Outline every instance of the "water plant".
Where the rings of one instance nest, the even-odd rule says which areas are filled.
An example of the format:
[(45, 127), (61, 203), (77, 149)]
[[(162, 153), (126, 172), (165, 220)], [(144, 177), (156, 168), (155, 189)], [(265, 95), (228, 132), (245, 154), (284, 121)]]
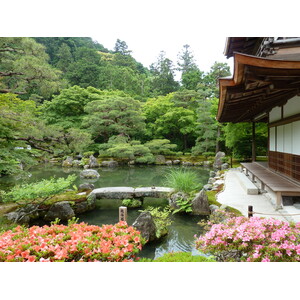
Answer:
[(170, 169), (170, 171), (166, 174), (165, 179), (165, 185), (171, 187), (175, 189), (175, 191), (181, 191), (189, 194), (190, 193), (197, 190), (201, 189), (202, 185), (199, 183), (199, 179), (197, 173), (191, 170), (189, 170), (185, 168), (180, 168), (178, 169)]
[(212, 225), (211, 230), (204, 235), (199, 237), (196, 243), (196, 248), (202, 252), (212, 254), (224, 261), (237, 261), (258, 262), (295, 262), (300, 261), (300, 223), (295, 224), (270, 218), (267, 219), (263, 218), (253, 217), (249, 219), (245, 217), (234, 217), (227, 220), (223, 223)]
[(142, 206), (142, 201), (138, 199), (123, 199), (122, 201), (122, 205), (123, 205), (130, 208), (134, 208)]
[(130, 261), (134, 261), (136, 255), (142, 248), (144, 241), (137, 230), (130, 226), (125, 222), (120, 222), (114, 225), (105, 225), (101, 226), (89, 225), (84, 223), (76, 224), (74, 219), (67, 225), (59, 225), (57, 220), (50, 226), (45, 225), (44, 227), (34, 226), (27, 228), (23, 226), (18, 226), (13, 229), (0, 234), (0, 262), (89, 262)]

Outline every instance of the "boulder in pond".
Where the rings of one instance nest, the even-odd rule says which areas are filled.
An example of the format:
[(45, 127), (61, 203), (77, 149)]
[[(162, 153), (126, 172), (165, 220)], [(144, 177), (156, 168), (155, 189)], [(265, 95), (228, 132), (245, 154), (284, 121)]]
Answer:
[(39, 217), (38, 209), (38, 205), (33, 204), (29, 204), (12, 212), (6, 214), (5, 217), (10, 221), (19, 224), (27, 224), (33, 219), (35, 219)]
[(81, 170), (80, 177), (90, 179), (96, 179), (100, 177), (100, 175), (96, 170), (90, 169), (84, 169), (82, 172)]
[(98, 168), (99, 166), (99, 164), (96, 158), (92, 155), (91, 155), (89, 159), (89, 167), (92, 168)]
[(183, 192), (179, 192), (172, 194), (170, 198), (169, 199), (169, 204), (171, 208), (175, 210), (180, 208), (177, 203), (177, 200), (182, 200), (180, 199), (186, 200), (188, 199), (188, 195)]
[(171, 162), (175, 165), (178, 165), (182, 162), (179, 160), (174, 160)]
[(210, 167), (212, 164), (212, 162), (210, 161), (204, 161), (203, 164), (204, 167)]
[(109, 160), (111, 161), (102, 161), (101, 163), (101, 167), (112, 167), (110, 168), (116, 167), (118, 166), (118, 162), (113, 160)]
[(164, 155), (156, 155), (155, 158), (155, 164), (162, 165), (164, 165), (166, 163), (166, 159)]
[(181, 165), (186, 166), (193, 166), (193, 163), (188, 161), (185, 161), (181, 163), (183, 164)]
[(140, 231), (142, 237), (146, 239), (149, 242), (154, 241), (156, 238), (156, 227), (152, 217), (151, 213), (147, 211), (143, 212), (142, 212), (134, 222), (132, 225), (134, 227), (139, 231)]
[(72, 167), (73, 165), (73, 158), (69, 156), (62, 162), (62, 166), (65, 167)]
[(210, 214), (210, 210), (208, 200), (208, 198), (204, 190), (203, 189), (198, 193), (196, 194), (194, 199), (192, 201), (192, 214), (197, 215), (208, 215)]
[(70, 204), (68, 201), (62, 201), (60, 202), (54, 203), (50, 208), (44, 217), (45, 220), (50, 221), (54, 220), (57, 218), (58, 218), (63, 221), (70, 219), (75, 216), (75, 213)]
[(92, 190), (96, 187), (92, 184), (90, 183), (82, 183), (84, 184), (80, 184), (78, 188), (78, 192), (88, 191), (91, 190)]

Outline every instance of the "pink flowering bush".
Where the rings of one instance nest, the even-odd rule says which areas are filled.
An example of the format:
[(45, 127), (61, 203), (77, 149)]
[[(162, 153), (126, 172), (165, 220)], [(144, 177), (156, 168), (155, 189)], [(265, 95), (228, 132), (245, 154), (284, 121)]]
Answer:
[(101, 227), (82, 223), (78, 224), (60, 225), (56, 224), (49, 226), (46, 225), (42, 227), (36, 226), (28, 228), (20, 226), (5, 232), (0, 235), (0, 262), (7, 262), (88, 262), (133, 261), (136, 253), (140, 251), (144, 242), (139, 232), (125, 222), (120, 222), (114, 225), (104, 225)]
[(222, 253), (240, 253), (239, 260), (250, 262), (293, 262), (300, 261), (300, 223), (293, 224), (275, 219), (269, 218), (268, 219), (253, 217), (249, 219), (245, 217), (235, 217), (227, 220), (223, 223), (212, 225), (211, 230), (204, 235), (199, 237), (196, 243), (196, 248), (205, 253), (209, 253), (221, 257), (227, 257), (222, 260), (229, 261), (234, 260), (229, 256), (222, 256)]

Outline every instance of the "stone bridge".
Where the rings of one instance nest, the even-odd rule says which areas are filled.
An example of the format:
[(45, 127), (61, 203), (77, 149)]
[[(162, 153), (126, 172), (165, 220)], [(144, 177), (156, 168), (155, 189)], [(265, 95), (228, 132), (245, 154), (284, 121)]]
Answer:
[(170, 193), (174, 192), (174, 188), (162, 187), (141, 187), (137, 188), (129, 187), (103, 187), (105, 188), (100, 188), (94, 189), (90, 194), (94, 194), (97, 199), (126, 199), (139, 198), (143, 199), (144, 197), (161, 198), (166, 198), (168, 197)]

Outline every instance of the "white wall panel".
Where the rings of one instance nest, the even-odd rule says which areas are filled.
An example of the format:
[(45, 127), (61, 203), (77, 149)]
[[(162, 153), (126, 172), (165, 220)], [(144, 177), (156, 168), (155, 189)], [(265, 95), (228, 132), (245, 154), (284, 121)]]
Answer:
[(284, 127), (284, 134), (283, 138), (284, 144), (283, 146), (284, 150), (283, 152), (286, 153), (292, 153), (292, 124), (293, 123), (282, 126)]
[(271, 123), (275, 121), (277, 121), (281, 119), (281, 107), (275, 107), (270, 111), (269, 116), (269, 122)]
[(270, 137), (269, 135), (269, 150), (272, 151), (276, 151), (276, 135), (275, 137), (276, 132), (275, 127), (271, 127), (269, 133)]
[(279, 152), (283, 152), (284, 150), (284, 126), (278, 126), (277, 129), (277, 151)]
[(297, 121), (292, 123), (293, 128), (292, 133), (292, 154), (299, 155), (300, 155), (300, 121)]
[(292, 98), (284, 105), (283, 110), (283, 116), (284, 118), (300, 113), (300, 97), (298, 96), (296, 96)]

